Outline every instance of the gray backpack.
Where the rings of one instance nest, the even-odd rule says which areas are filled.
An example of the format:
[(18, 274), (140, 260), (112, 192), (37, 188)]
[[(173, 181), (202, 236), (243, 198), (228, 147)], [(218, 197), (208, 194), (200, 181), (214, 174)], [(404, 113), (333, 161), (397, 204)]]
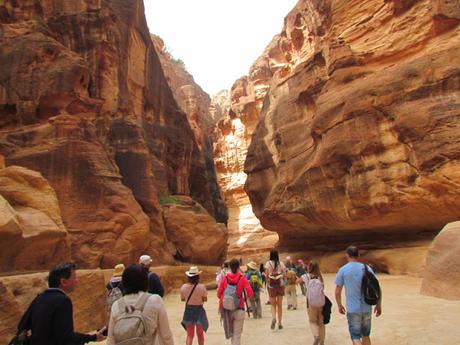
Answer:
[(146, 321), (143, 312), (146, 303), (151, 295), (147, 293), (142, 293), (137, 302), (133, 305), (127, 304), (124, 297), (118, 300), (118, 306), (121, 313), (114, 319), (113, 330), (114, 343), (117, 345), (146, 345)]
[(222, 302), (223, 306), (224, 309), (232, 311), (238, 309), (239, 307), (240, 298), (237, 295), (237, 287), (240, 280), (241, 279), (241, 275), (240, 275), (236, 283), (230, 283), (228, 279), (228, 277), (226, 277), (227, 281), (227, 285), (224, 291)]

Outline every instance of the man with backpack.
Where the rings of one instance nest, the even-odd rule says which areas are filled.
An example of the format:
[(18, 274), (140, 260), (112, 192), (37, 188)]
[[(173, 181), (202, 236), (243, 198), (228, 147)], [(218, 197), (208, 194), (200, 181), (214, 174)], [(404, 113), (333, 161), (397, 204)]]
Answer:
[(262, 310), (260, 298), (260, 290), (262, 286), (262, 277), (255, 262), (252, 261), (247, 264), (248, 268), (246, 275), (247, 280), (248, 280), (253, 291), (253, 297), (249, 298), (249, 300), (251, 307), (252, 314), (254, 319), (262, 318)]
[(253, 296), (253, 291), (247, 279), (240, 271), (240, 263), (238, 259), (232, 259), (229, 264), (231, 272), (227, 273), (220, 283), (217, 291), (217, 295), (219, 299), (219, 311), (223, 322), (226, 339), (231, 339), (231, 345), (240, 345), (245, 315), (245, 301)]
[[(375, 304), (374, 312), (377, 317), (381, 315), (382, 310), (381, 305), (382, 299), (378, 282), (372, 269), (358, 261), (359, 255), (358, 247), (351, 246), (346, 249), (346, 256), (348, 263), (340, 268), (336, 277), (336, 287), (335, 296), (339, 312), (347, 315), (348, 325), (351, 338), (353, 345), (371, 345), (370, 337), (371, 325), (372, 304)], [(343, 306), (341, 296), (343, 287), (345, 287), (347, 309)], [(373, 300), (368, 298), (368, 291), (373, 291)], [(369, 274), (374, 275), (369, 280)]]
[(163, 298), (164, 295), (164, 288), (159, 277), (156, 273), (150, 271), (150, 267), (152, 262), (153, 261), (149, 255), (142, 255), (139, 259), (139, 263), (148, 274), (148, 292), (152, 294), (156, 294)]

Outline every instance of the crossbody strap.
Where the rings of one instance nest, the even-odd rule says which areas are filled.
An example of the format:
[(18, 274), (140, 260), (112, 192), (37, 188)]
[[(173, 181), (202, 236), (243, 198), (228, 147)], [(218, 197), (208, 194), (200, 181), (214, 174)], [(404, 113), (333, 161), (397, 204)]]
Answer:
[(198, 283), (194, 285), (187, 299), (186, 304), (187, 305), (194, 291), (198, 284)]

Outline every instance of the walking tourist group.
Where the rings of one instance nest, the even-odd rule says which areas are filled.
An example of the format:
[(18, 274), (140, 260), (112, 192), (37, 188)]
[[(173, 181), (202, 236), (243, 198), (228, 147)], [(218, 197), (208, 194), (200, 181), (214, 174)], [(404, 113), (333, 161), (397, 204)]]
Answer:
[[(107, 284), (107, 325), (92, 334), (84, 334), (74, 331), (72, 302), (68, 294), (77, 286), (76, 266), (71, 263), (59, 264), (49, 272), (48, 287), (32, 301), (19, 323), (16, 335), (10, 345), (75, 345), (106, 340), (106, 345), (173, 345), (174, 341), (163, 300), (164, 289), (159, 277), (150, 268), (153, 259), (147, 255), (141, 255), (138, 263), (126, 267), (122, 264), (116, 265), (111, 279)], [(283, 330), (283, 297), (287, 294), (287, 310), (298, 309), (296, 288), (299, 284), (302, 294), (306, 296), (307, 313), (314, 345), (325, 345), (325, 326), (330, 320), (332, 303), (324, 292), (324, 280), (318, 263), (312, 260), (307, 264), (300, 259), (295, 263), (288, 256), (285, 262), (281, 262), (277, 250), (272, 250), (268, 261), (259, 265), (252, 261), (246, 264), (246, 271), (242, 270), (242, 260), (234, 259), (225, 262), (216, 277), (219, 312), (226, 339), (230, 339), (232, 345), (240, 345), (246, 312), (255, 319), (262, 318), (261, 290), (266, 287), (271, 311), (270, 330)], [(381, 293), (378, 281), (371, 267), (359, 262), (359, 252), (357, 247), (349, 246), (345, 252), (348, 263), (341, 267), (336, 276), (335, 299), (339, 313), (346, 315), (350, 337), (353, 344), (370, 345), (372, 306), (377, 317), (381, 314)], [(186, 345), (192, 345), (196, 333), (198, 345), (203, 345), (209, 324), (204, 304), (209, 296), (206, 286), (199, 281), (201, 272), (197, 266), (192, 266), (185, 274), (188, 281), (180, 289), (180, 299), (186, 303), (181, 324), (186, 332)], [(342, 291), (345, 287), (346, 307), (342, 304)]]

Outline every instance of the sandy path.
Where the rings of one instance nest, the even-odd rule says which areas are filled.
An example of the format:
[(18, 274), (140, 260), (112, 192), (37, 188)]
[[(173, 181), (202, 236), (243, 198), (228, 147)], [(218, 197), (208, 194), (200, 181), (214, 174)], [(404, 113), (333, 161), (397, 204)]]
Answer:
[[(383, 313), (381, 317), (373, 319), (371, 340), (374, 345), (460, 345), (460, 301), (450, 301), (419, 295), (421, 279), (404, 276), (392, 276), (380, 275), (380, 280), (383, 287), (384, 298)], [(254, 345), (258, 344), (271, 345), (292, 345), (311, 344), (313, 339), (308, 326), (305, 308), (305, 300), (298, 288), (298, 310), (288, 311), (284, 300), (283, 323), (285, 327), (282, 331), (270, 331), (270, 306), (264, 305), (262, 319), (245, 319), (242, 345)], [(215, 291), (210, 291), (209, 300), (205, 305), (210, 323), (208, 331), (205, 336), (205, 344), (210, 345), (217, 345), (230, 344), (224, 337), (217, 312), (217, 300)], [(174, 334), (176, 344), (185, 344), (185, 332), (180, 325), (183, 310), (183, 306), (177, 293), (171, 293), (165, 299), (171, 328)], [(338, 314), (334, 301), (334, 307), (331, 322), (326, 328), (326, 345), (342, 345), (350, 344), (345, 316)], [(326, 284), (326, 294), (332, 298), (335, 286), (333, 284), (335, 275), (329, 274), (325, 275)], [(262, 301), (266, 302), (266, 294), (262, 293)]]

